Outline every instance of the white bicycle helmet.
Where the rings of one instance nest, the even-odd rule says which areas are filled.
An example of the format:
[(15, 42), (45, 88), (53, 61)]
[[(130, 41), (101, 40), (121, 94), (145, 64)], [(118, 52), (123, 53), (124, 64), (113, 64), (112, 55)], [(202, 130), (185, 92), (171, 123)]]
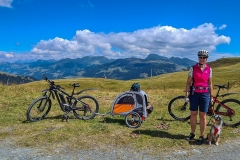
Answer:
[(209, 56), (209, 52), (206, 50), (201, 50), (198, 52), (198, 56), (203, 56), (208, 58)]

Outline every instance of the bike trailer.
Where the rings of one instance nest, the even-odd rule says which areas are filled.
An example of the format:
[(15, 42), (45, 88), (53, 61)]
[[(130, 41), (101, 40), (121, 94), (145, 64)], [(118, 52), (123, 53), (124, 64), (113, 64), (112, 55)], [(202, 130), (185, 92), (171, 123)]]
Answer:
[[(144, 121), (152, 111), (154, 109), (153, 108), (148, 101), (148, 97), (146, 93), (144, 91), (140, 90), (140, 85), (132, 84), (137, 86), (137, 89), (132, 86), (130, 91), (127, 91), (122, 93), (116, 97), (112, 105), (111, 112), (109, 112), (113, 115), (120, 115), (125, 116), (125, 121), (128, 127), (135, 128), (139, 127), (142, 121)], [(131, 123), (132, 121), (132, 125)]]

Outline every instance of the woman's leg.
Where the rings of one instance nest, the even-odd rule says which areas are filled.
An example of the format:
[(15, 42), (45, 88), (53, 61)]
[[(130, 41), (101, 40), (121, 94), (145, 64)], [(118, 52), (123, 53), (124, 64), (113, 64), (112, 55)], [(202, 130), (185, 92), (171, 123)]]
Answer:
[(199, 102), (199, 95), (198, 93), (194, 93), (194, 95), (191, 94), (189, 97), (190, 99), (190, 119), (191, 133), (195, 134), (196, 127), (197, 123), (198, 110)]
[(191, 111), (190, 121), (191, 127), (191, 133), (195, 134), (196, 127), (197, 123), (197, 117), (198, 111)]
[(206, 112), (199, 112), (200, 122), (200, 136), (203, 136), (203, 138), (205, 133), (206, 127)]
[(199, 114), (200, 120), (200, 135), (204, 137), (204, 133), (205, 133), (207, 120), (206, 119), (206, 114), (208, 110), (210, 101), (210, 94), (208, 93), (203, 93), (200, 98), (200, 110)]

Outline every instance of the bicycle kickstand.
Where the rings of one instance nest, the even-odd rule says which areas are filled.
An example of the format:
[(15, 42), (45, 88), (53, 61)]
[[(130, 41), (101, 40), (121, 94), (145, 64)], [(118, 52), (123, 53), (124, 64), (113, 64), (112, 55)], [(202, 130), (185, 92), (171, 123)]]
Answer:
[(69, 122), (69, 117), (67, 112), (66, 114), (64, 114), (62, 118), (62, 122), (64, 122), (66, 119), (66, 122)]

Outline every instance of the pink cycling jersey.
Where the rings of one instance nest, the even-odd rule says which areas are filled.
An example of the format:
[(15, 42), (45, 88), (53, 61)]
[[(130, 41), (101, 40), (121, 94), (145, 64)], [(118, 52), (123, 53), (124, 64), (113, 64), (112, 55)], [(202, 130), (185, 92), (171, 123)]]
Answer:
[(206, 93), (209, 92), (209, 80), (211, 72), (210, 68), (207, 64), (203, 70), (202, 71), (198, 64), (197, 64), (193, 66), (193, 72), (194, 70), (193, 75), (194, 82), (193, 84), (194, 88), (194, 92), (202, 93)]

